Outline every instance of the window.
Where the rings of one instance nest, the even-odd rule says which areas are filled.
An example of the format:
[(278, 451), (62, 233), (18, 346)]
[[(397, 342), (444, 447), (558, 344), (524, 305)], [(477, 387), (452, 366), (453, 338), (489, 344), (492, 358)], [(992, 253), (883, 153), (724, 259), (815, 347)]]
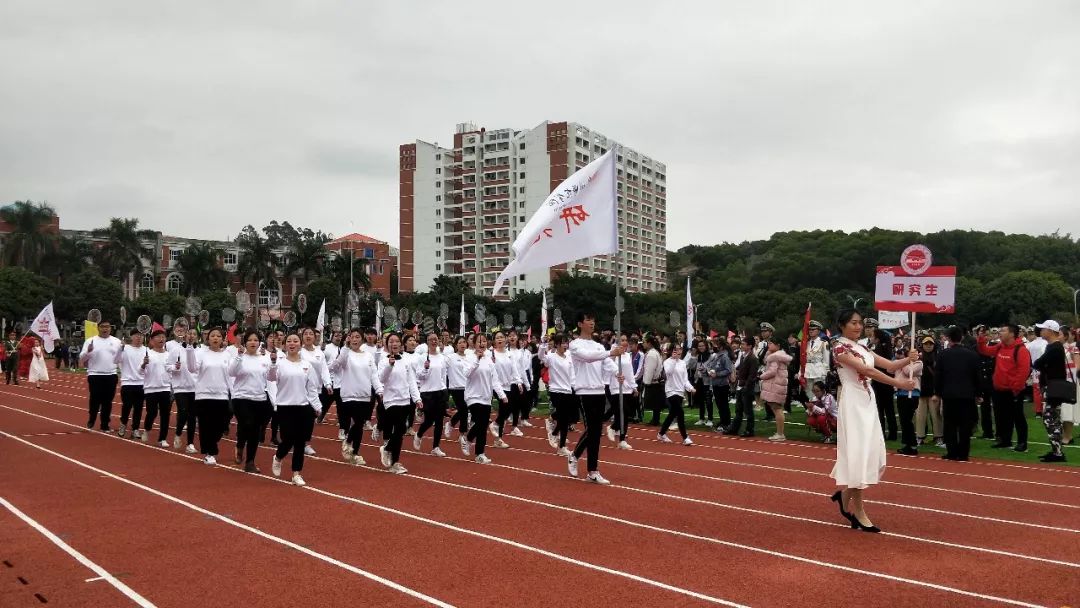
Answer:
[(436, 181), (435, 186), (437, 188), (441, 187), (442, 186), (442, 182), (440, 181)]
[(520, 222), (524, 222), (526, 221), (526, 217), (523, 215), (518, 217)]
[(176, 294), (180, 294), (183, 287), (183, 276), (179, 273), (170, 273), (166, 280), (166, 287), (169, 292)]
[(156, 286), (156, 279), (152, 272), (145, 272), (143, 275), (139, 285), (139, 292), (151, 292), (155, 290)]
[(381, 262), (380, 261), (378, 268), (378, 274), (382, 275), (383, 274), (384, 274), (385, 267), (385, 263)]
[(374, 249), (372, 248), (365, 248), (364, 251), (364, 258), (365, 258), (369, 259), (374, 258)]
[(261, 307), (275, 307), (280, 305), (281, 301), (281, 294), (280, 285), (275, 281), (260, 281), (258, 292), (258, 305)]
[(525, 187), (523, 186), (521, 187), (519, 187), (519, 194), (524, 194), (525, 192)]
[(235, 270), (238, 263), (238, 253), (234, 251), (226, 251), (223, 256), (223, 263), (226, 270)]
[(436, 230), (441, 229), (441, 223), (436, 223), (435, 228), (438, 229)]
[(435, 254), (437, 258), (441, 258), (442, 256), (442, 252), (440, 251), (436, 251)]
[[(441, 236), (436, 236), (436, 243), (441, 243)], [(440, 228), (439, 224), (438, 226), (437, 224), (436, 228)]]
[(441, 154), (436, 154), (435, 159), (437, 160), (441, 160)]
[(441, 271), (441, 264), (436, 264), (435, 266), (435, 270), (437, 271)]
[(436, 168), (435, 174), (436, 173), (437, 175), (441, 174), (441, 168)]
[(437, 202), (441, 201), (441, 195), (436, 195), (435, 199)]
[[(441, 218), (441, 214), (442, 210), (440, 209), (436, 209), (436, 216), (440, 216)], [(439, 198), (438, 196), (437, 199)]]

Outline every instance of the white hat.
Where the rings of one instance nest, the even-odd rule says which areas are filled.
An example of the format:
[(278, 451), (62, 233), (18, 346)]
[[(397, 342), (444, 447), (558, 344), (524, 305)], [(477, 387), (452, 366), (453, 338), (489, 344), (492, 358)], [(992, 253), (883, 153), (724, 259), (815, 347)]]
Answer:
[(1034, 327), (1041, 329), (1048, 329), (1056, 333), (1061, 333), (1061, 328), (1058, 322), (1053, 320), (1047, 320), (1042, 323), (1037, 323)]

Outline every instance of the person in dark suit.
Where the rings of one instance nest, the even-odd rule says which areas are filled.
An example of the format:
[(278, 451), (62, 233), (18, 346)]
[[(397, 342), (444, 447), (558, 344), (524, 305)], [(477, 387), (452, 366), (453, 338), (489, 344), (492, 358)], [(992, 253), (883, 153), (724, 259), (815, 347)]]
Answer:
[(935, 375), (936, 392), (943, 401), (943, 425), (947, 452), (941, 458), (952, 460), (963, 461), (968, 460), (972, 430), (977, 415), (976, 400), (980, 389), (982, 374), (980, 357), (976, 351), (963, 345), (963, 331), (958, 327), (951, 327), (946, 334), (949, 341), (949, 347), (937, 355)]

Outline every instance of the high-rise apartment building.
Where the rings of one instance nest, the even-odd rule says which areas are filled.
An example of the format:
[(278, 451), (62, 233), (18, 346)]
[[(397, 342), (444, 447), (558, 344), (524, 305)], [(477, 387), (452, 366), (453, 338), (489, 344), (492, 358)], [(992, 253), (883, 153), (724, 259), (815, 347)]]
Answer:
[[(571, 174), (608, 151), (617, 142), (580, 124), (545, 122), (531, 129), (484, 129), (468, 123), (458, 125), (450, 148), (417, 140), (400, 146), (400, 266), (399, 287), (402, 292), (427, 290), (439, 274), (463, 278), (478, 291), (488, 292), (512, 256), (511, 243), (553, 189)], [(629, 292), (645, 292), (666, 289), (666, 165), (621, 144), (617, 161), (619, 240), (625, 263), (625, 286)], [(583, 274), (614, 278), (618, 271), (614, 255), (587, 258), (547, 270), (540, 270), (513, 277), (499, 297), (510, 297), (520, 291), (536, 291), (548, 286), (554, 273), (570, 270)]]

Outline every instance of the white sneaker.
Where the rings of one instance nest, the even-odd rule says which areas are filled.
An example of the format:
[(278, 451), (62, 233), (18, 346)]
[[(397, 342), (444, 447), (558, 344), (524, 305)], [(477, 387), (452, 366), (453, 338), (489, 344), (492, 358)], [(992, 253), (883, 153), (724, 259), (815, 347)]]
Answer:
[(617, 432), (612, 426), (608, 426), (606, 431), (607, 437), (610, 441), (615, 442), (617, 441)]
[(338, 440), (340, 441), (345, 440), (347, 435), (345, 430), (343, 429), (339, 429), (338, 434)]
[(292, 483), (297, 486), (305, 486), (306, 482), (305, 481), (299, 472), (294, 472), (291, 479)]
[(462, 453), (465, 457), (470, 455), (470, 445), (466, 436), (462, 435), (459, 439), (460, 444)]
[(445, 451), (444, 453), (441, 449), (437, 447), (432, 449), (431, 453), (433, 456), (440, 457), (446, 457)]
[(545, 420), (545, 426), (546, 432), (549, 437), (553, 434), (555, 429), (555, 425), (554, 421), (549, 418)]
[(374, 430), (374, 428), (372, 424), (369, 420), (364, 423), (363, 430), (365, 431), (369, 431)]
[(489, 464), (492, 462), (490, 458), (483, 454), (482, 454), (475, 457), (475, 462), (479, 464)]
[(497, 426), (495, 422), (491, 422), (488, 427), (490, 432), (493, 436), (498, 437), (498, 430)]
[(272, 461), (272, 474), (276, 477), (280, 477), (282, 470), (282, 461), (274, 454)]
[(935, 445), (936, 447), (941, 448), (945, 448), (947, 447), (944, 441), (938, 441)]
[(528, 428), (532, 428), (535, 426), (527, 420), (522, 420), (519, 425)]
[(387, 450), (385, 445), (379, 447), (380, 454), (380, 458), (382, 465), (386, 468), (390, 468), (392, 464), (391, 456)]
[(708, 420), (705, 422), (705, 426), (710, 428), (714, 426), (713, 422), (714, 421)]
[(672, 443), (672, 441), (666, 434), (662, 434), (658, 433), (657, 437), (660, 442), (663, 443)]
[(314, 456), (317, 454), (313, 447), (310, 445), (305, 445), (304, 450), (304, 454), (308, 456)]
[(688, 437), (683, 440), (682, 445), (686, 446), (690, 446), (694, 445), (692, 440)]
[(505, 449), (510, 447), (507, 443), (500, 438), (498, 438), (494, 441), (493, 445), (494, 447), (501, 448)]
[(196, 449), (194, 445), (192, 444), (188, 444), (185, 450), (186, 454), (192, 454), (196, 453)]
[(158, 443), (159, 447), (168, 449), (167, 448), (169, 447), (169, 443), (167, 441), (163, 440)]
[(564, 447), (558, 449), (557, 455), (564, 457), (568, 457), (572, 455), (572, 453), (569, 449), (564, 446)]
[(453, 428), (450, 422), (448, 421), (444, 423), (443, 432), (443, 436), (448, 438), (451, 436)]
[(835, 439), (831, 436), (824, 438), (824, 443), (827, 444), (833, 444)]
[(150, 437), (149, 432), (148, 434), (146, 430), (142, 430), (141, 432), (140, 430), (140, 439), (141, 439), (143, 443), (149, 443)]
[(705, 425), (705, 421), (700, 419), (695, 422), (696, 427), (697, 426), (703, 426)]
[(213, 455), (209, 455), (204, 458), (204, 463), (208, 465), (216, 465), (217, 463), (216, 459)]
[(381, 433), (377, 427), (371, 428), (371, 438), (373, 442), (379, 442), (381, 437)]
[(774, 434), (768, 438), (769, 441), (776, 442), (782, 442), (786, 440), (786, 436), (779, 434)]
[(127, 432), (125, 427), (121, 426), (117, 431), (117, 435), (120, 437), (125, 437), (126, 433)]
[(174, 439), (173, 444), (173, 448), (178, 450), (181, 448), (182, 444), (182, 437), (178, 434)]
[(553, 449), (557, 449), (558, 447), (558, 438), (553, 435), (549, 435), (548, 440), (547, 440), (549, 444)]
[(396, 474), (405, 474), (409, 471), (400, 463), (395, 463), (390, 467), (389, 472)]
[(420, 435), (414, 435), (413, 437), (412, 444), (415, 451), (420, 451), (422, 444), (422, 439)]
[(520, 437), (524, 436), (524, 434), (521, 430), (520, 428), (515, 426), (516, 427), (513, 427), (510, 434), (513, 436)]
[(352, 464), (359, 466), (367, 465), (365, 459), (359, 454), (354, 454), (352, 458)]
[(597, 470), (588, 474), (586, 481), (589, 482), (601, 485), (610, 485), (610, 482), (601, 476)]
[(351, 461), (354, 454), (351, 444), (346, 441), (342, 441), (341, 446), (341, 453), (344, 461), (349, 462)]
[(632, 448), (630, 444), (624, 440), (619, 442), (618, 447), (620, 449), (627, 450), (631, 450)]
[(571, 476), (576, 477), (578, 476), (578, 459), (571, 453), (568, 457), (568, 471)]

